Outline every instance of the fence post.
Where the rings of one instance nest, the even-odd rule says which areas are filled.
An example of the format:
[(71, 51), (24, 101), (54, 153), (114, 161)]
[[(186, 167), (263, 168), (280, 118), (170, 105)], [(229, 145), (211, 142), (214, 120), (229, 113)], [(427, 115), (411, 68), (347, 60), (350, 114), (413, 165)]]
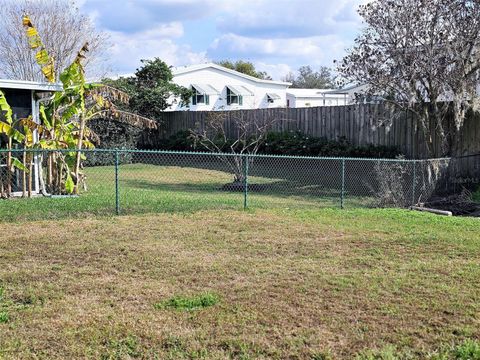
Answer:
[(249, 159), (248, 154), (243, 156), (244, 160), (244, 210), (247, 209), (248, 205), (248, 181), (249, 163)]
[(120, 210), (119, 191), (119, 178), (118, 174), (119, 170), (119, 152), (117, 148), (115, 151), (115, 204), (116, 214), (118, 215), (120, 214)]
[(345, 208), (344, 207), (345, 186), (345, 158), (342, 158), (342, 162), (341, 179), (342, 183), (341, 186), (341, 209)]
[(412, 202), (411, 206), (414, 206), (415, 204), (415, 198), (416, 178), (416, 160), (413, 160), (412, 165), (413, 163), (413, 175), (412, 198)]

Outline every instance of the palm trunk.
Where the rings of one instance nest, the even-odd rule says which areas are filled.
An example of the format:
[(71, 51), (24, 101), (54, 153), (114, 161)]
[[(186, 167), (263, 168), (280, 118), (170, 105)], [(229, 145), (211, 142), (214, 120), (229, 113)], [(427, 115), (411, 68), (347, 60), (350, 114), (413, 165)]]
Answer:
[(84, 115), (80, 116), (80, 123), (79, 136), (77, 146), (76, 162), (75, 169), (75, 178), (76, 182), (74, 190), (75, 194), (79, 194), (80, 176), (81, 151), (83, 143), (83, 139), (85, 128), (85, 120)]
[(27, 168), (27, 154), (25, 150), (23, 153), (23, 157), (22, 161), (23, 163), (24, 169), (22, 172), (22, 197), (26, 197), (26, 184), (27, 180), (26, 171), (25, 169)]
[(33, 163), (33, 157), (30, 153), (29, 155), (29, 167), (28, 184), (28, 197), (31, 198), (32, 194), (32, 181)]
[(48, 191), (52, 192), (53, 186), (53, 152), (51, 152), (48, 154), (47, 163), (47, 179)]
[[(63, 168), (64, 163), (64, 159), (62, 159), (56, 170), (57, 172), (57, 180), (56, 193), (58, 194), (62, 194), (63, 192), (62, 180), (64, 167)], [(57, 164), (58, 163), (58, 159), (56, 159)]]
[(11, 197), (12, 187), (12, 174), (11, 170), (12, 164), (12, 151), (11, 153), (12, 147), (12, 140), (9, 136), (8, 142), (7, 149), (8, 147), (7, 158), (7, 188), (6, 193), (7, 197)]

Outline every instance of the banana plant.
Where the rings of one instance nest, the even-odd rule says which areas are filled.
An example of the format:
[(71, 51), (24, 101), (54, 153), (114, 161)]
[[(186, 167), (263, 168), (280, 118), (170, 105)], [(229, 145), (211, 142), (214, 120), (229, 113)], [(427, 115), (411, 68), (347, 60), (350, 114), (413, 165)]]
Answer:
[[(75, 149), (75, 151), (67, 152), (49, 152), (47, 164), (47, 184), (52, 191), (78, 194), (80, 185), (85, 179), (81, 171), (81, 161), (86, 158), (80, 150), (94, 147), (91, 138), (93, 134), (87, 126), (87, 122), (93, 118), (107, 116), (116, 120), (136, 126), (156, 128), (156, 122), (137, 115), (118, 110), (112, 101), (128, 102), (128, 97), (125, 93), (107, 86), (88, 83), (85, 78), (85, 72), (82, 62), (85, 58), (88, 51), (88, 42), (78, 52), (72, 64), (63, 70), (59, 79), (62, 84), (62, 91), (55, 92), (47, 103), (42, 103), (39, 108), (41, 122), (44, 130), (36, 146), (45, 149)], [(36, 51), (36, 59), (46, 80), (51, 83), (55, 82), (54, 59), (49, 54), (37, 30), (28, 15), (24, 15), (22, 20), (31, 49)]]

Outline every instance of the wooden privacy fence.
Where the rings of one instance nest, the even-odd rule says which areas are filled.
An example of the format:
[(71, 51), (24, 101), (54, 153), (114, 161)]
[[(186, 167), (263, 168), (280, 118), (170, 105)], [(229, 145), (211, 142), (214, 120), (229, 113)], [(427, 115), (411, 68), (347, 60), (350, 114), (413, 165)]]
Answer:
[[(235, 131), (233, 117), (243, 116), (245, 120), (260, 121), (264, 119), (277, 119), (271, 130), (275, 132), (298, 131), (313, 137), (321, 137), (331, 140), (336, 140), (343, 137), (353, 144), (361, 146), (370, 144), (396, 147), (409, 158), (423, 159), (429, 157), (438, 157), (442, 156), (440, 137), (434, 132), (428, 135), (432, 137), (434, 148), (434, 154), (428, 154), (424, 135), (419, 123), (411, 112), (395, 110), (392, 105), (382, 104), (363, 104), (340, 106), (301, 108), (279, 108), (231, 111), (224, 112), (227, 136), (235, 137)], [(161, 127), (157, 130), (144, 133), (140, 142), (142, 147), (157, 148), (160, 141), (180, 131), (192, 129), (198, 124), (202, 124), (212, 112), (194, 111), (185, 111), (181, 112), (164, 112)], [(459, 156), (480, 152), (480, 116), (476, 114), (471, 114), (467, 117), (456, 148), (452, 150), (452, 155)], [(453, 123), (450, 119), (445, 126), (448, 131), (453, 128)]]

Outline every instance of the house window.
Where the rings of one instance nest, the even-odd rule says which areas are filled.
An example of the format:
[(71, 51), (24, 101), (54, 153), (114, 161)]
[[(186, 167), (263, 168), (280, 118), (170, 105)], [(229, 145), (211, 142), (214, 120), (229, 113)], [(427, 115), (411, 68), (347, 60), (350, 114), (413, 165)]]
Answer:
[(202, 93), (200, 93), (197, 89), (193, 88), (194, 93), (192, 97), (192, 105), (196, 105), (201, 104), (209, 105), (209, 95)]
[(243, 97), (242, 95), (238, 95), (230, 90), (231, 89), (227, 87), (227, 105), (235, 105), (233, 104), (243, 105)]
[(287, 107), (290, 107), (290, 101), (291, 100), (287, 99)]
[(280, 100), (281, 98), (278, 94), (274, 93), (268, 93), (266, 94), (267, 98), (267, 102), (270, 103), (274, 103), (275, 101), (276, 100)]

